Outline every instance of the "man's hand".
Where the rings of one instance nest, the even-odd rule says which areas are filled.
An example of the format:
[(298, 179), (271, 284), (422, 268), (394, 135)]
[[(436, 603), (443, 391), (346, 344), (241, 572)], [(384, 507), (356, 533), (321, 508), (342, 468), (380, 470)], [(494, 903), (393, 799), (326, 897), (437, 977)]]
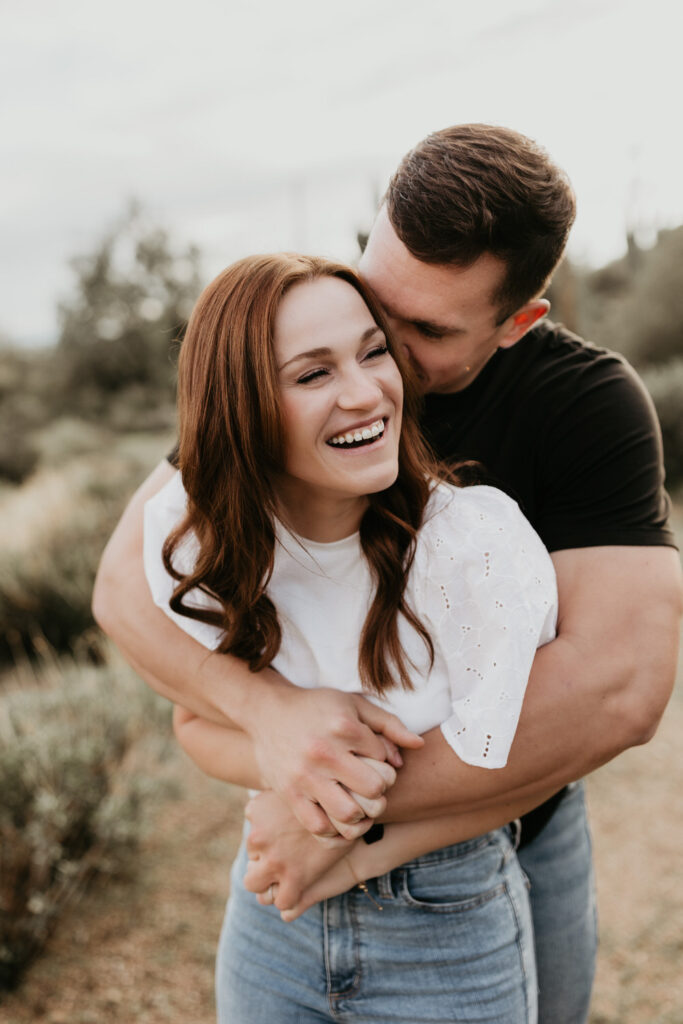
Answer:
[[(338, 841), (335, 847), (325, 846), (302, 827), (279, 796), (271, 791), (264, 791), (248, 803), (245, 814), (252, 826), (247, 841), (249, 864), (244, 883), (246, 889), (259, 894), (259, 901), (264, 904), (274, 903), (279, 910), (283, 911), (298, 904), (303, 893), (343, 858), (353, 846), (352, 842)], [(271, 898), (267, 891), (273, 886)], [(352, 878), (347, 888), (354, 884)]]
[(304, 828), (316, 836), (343, 835), (350, 839), (366, 830), (369, 824), (353, 829), (366, 816), (375, 817), (383, 812), (386, 804), (384, 793), (396, 778), (391, 766), (401, 767), (402, 759), (396, 745), (419, 749), (423, 743), (422, 738), (406, 729), (396, 717), (379, 708), (361, 696), (328, 689), (308, 690), (290, 686), (277, 677), (269, 686), (257, 686), (258, 694), (247, 713), (243, 726), (252, 739), (255, 757), (263, 785), (280, 795)]

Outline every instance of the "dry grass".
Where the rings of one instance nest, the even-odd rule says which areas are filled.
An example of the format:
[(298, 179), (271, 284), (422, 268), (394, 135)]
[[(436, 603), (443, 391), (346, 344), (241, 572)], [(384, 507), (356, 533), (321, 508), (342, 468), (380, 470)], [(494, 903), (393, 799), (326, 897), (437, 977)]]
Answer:
[(680, 684), (655, 739), (648, 746), (628, 751), (589, 778), (588, 789), (597, 876), (601, 942), (591, 1024), (682, 1024), (683, 1020), (683, 863), (680, 852), (683, 839), (683, 815), (681, 811), (681, 738), (683, 731), (683, 688)]
[(130, 881), (113, 880), (92, 889), (66, 912), (43, 957), (30, 968), (21, 988), (0, 1003), (0, 1024), (110, 1024), (212, 1024), (215, 1018), (213, 1006), (213, 961), (228, 888), (229, 867), (241, 834), (243, 792), (209, 780), (178, 754), (173, 775), (182, 787), (183, 797), (160, 810), (140, 851), (136, 874)]

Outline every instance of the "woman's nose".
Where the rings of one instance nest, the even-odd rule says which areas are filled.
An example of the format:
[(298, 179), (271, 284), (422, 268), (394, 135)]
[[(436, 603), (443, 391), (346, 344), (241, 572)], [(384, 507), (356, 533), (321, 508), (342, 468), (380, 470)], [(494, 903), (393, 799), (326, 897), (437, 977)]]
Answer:
[(344, 408), (372, 408), (383, 398), (383, 390), (379, 383), (369, 371), (359, 367), (344, 375), (338, 398), (339, 405)]

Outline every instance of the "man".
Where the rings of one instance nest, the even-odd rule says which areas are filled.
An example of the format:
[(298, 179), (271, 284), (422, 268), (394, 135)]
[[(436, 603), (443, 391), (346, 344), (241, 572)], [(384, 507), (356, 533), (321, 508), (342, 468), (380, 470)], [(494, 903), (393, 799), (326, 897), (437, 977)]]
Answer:
[[(681, 601), (680, 567), (666, 519), (660, 439), (651, 404), (633, 372), (616, 356), (591, 348), (562, 329), (541, 322), (549, 304), (540, 297), (563, 250), (574, 215), (574, 197), (564, 176), (533, 143), (513, 131), (481, 125), (463, 125), (431, 135), (404, 158), (389, 187), (360, 264), (408, 354), (425, 391), (424, 429), (443, 458), (477, 460), (481, 475), (514, 495), (550, 550), (558, 576), (560, 615), (557, 639), (537, 653), (512, 754), (506, 769), (485, 773), (458, 762), (437, 728), (426, 734), (423, 748), (405, 751), (405, 765), (387, 796), (383, 820), (415, 819), (446, 813), (504, 824), (556, 793), (552, 800), (523, 820), (520, 858), (530, 880), (540, 987), (539, 1019), (546, 1024), (571, 1024), (586, 1020), (594, 964), (595, 924), (589, 842), (581, 786), (565, 787), (626, 748), (649, 740), (669, 698), (675, 670)], [(219, 724), (235, 723), (251, 737), (265, 785), (279, 792), (309, 832), (330, 832), (329, 813), (349, 836), (358, 810), (346, 790), (377, 798), (376, 779), (356, 754), (384, 759), (383, 735), (400, 744), (407, 740), (399, 725), (363, 698), (326, 691), (297, 691), (272, 672), (252, 674), (234, 657), (207, 654), (151, 605), (142, 570), (142, 504), (167, 480), (173, 469), (162, 463), (133, 498), (104, 555), (95, 593), (95, 614), (145, 679), (173, 701)]]

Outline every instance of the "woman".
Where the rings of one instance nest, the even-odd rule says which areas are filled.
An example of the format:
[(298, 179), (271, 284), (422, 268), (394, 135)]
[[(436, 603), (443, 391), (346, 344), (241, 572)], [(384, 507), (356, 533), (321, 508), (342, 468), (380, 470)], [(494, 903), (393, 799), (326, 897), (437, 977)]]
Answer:
[[(553, 564), (512, 500), (487, 486), (462, 489), (442, 482), (418, 437), (412, 393), (376, 302), (352, 270), (322, 260), (281, 255), (249, 258), (229, 268), (202, 293), (188, 327), (179, 365), (180, 473), (146, 506), (145, 568), (157, 604), (207, 646), (239, 655), (255, 670), (270, 664), (303, 686), (329, 686), (371, 694), (418, 733), (438, 725), (457, 756), (484, 769), (506, 763), (535, 649), (553, 637), (556, 606)], [(256, 799), (293, 837), (292, 848), (306, 863), (309, 886), (293, 899), (276, 889), (278, 877), (264, 876), (254, 850), (249, 893), (242, 884), (248, 863), (245, 844), (234, 865), (231, 897), (219, 947), (217, 979), (219, 1021), (237, 1024), (326, 1020), (535, 1022), (535, 979), (530, 917), (525, 888), (508, 829), (497, 829), (463, 842), (449, 818), (388, 826), (381, 841), (325, 850), (313, 837), (303, 837), (279, 798), (266, 792)], [(258, 789), (259, 777), (247, 736), (178, 712), (176, 732), (188, 752), (211, 774)], [(375, 764), (390, 783), (393, 769)]]

